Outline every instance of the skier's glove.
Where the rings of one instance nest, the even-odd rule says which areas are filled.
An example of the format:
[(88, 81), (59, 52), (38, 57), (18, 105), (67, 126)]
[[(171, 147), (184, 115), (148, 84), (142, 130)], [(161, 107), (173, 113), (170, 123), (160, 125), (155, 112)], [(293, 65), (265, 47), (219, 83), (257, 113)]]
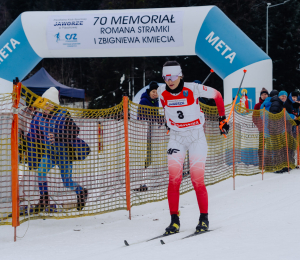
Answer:
[(223, 134), (227, 135), (229, 131), (229, 127), (230, 128), (226, 121), (226, 116), (220, 116), (219, 118), (219, 122), (220, 134), (223, 135)]
[(165, 121), (165, 126), (167, 131), (171, 130), (170, 129)]

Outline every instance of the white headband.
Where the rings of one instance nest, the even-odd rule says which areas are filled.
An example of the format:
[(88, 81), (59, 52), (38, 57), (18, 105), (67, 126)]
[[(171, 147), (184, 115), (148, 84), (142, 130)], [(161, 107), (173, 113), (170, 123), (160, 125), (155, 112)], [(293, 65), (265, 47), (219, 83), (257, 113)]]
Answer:
[(180, 66), (167, 66), (163, 67), (163, 73), (162, 71), (163, 76), (182, 76), (182, 71)]

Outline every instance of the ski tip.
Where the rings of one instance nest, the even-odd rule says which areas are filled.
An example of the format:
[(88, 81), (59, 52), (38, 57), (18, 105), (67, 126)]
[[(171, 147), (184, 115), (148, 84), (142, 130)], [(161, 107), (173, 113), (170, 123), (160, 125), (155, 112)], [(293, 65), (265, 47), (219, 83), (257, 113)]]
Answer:
[(125, 245), (128, 246), (129, 246), (129, 244), (125, 239), (124, 241)]
[(160, 240), (160, 243), (163, 245), (166, 243), (162, 240)]

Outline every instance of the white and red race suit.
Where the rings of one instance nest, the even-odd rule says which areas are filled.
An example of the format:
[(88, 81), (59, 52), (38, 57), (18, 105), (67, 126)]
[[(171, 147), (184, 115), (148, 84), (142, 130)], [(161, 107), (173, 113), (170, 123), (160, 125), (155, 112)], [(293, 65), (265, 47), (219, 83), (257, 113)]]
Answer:
[(167, 151), (168, 157), (169, 182), (168, 191), (168, 198), (170, 214), (178, 214), (179, 204), (179, 191), (182, 178), (183, 165), (187, 150), (189, 150), (190, 170), (191, 180), (195, 190), (200, 211), (200, 213), (208, 213), (208, 196), (204, 181), (204, 175), (206, 158), (208, 149), (203, 127), (205, 121), (203, 112), (201, 110), (198, 101), (198, 97), (212, 98), (215, 100), (220, 117), (225, 115), (224, 102), (220, 92), (210, 87), (195, 83), (184, 83), (183, 89), (178, 93), (174, 94), (167, 91), (165, 85), (161, 85), (157, 91), (160, 99), (165, 111), (165, 116), (167, 124), (170, 129), (170, 138)]

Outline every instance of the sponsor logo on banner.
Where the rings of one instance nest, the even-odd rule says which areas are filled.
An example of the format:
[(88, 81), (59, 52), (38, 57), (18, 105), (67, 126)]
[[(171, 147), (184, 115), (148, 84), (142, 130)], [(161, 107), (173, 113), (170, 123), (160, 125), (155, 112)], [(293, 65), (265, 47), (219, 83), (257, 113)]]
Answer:
[(181, 123), (177, 123), (173, 121), (170, 118), (169, 120), (171, 124), (171, 125), (175, 126), (179, 128), (183, 128), (192, 126), (196, 126), (201, 124), (200, 121), (200, 119), (197, 119), (193, 121), (189, 122)]
[(187, 105), (187, 99), (179, 99), (175, 100), (168, 100), (168, 105), (169, 107), (176, 106), (182, 106)]
[(206, 91), (207, 91), (207, 87), (203, 85), (203, 90)]
[(146, 13), (132, 13), (127, 12), (121, 13), (108, 13), (100, 12), (93, 14), (67, 15), (58, 15), (49, 17), (47, 27), (47, 43), (49, 49), (57, 49), (78, 48), (82, 49), (113, 48), (145, 48), (174, 47), (183, 46), (183, 36), (182, 32), (183, 22), (183, 11), (171, 11), (169, 10), (156, 12), (152, 10)]

